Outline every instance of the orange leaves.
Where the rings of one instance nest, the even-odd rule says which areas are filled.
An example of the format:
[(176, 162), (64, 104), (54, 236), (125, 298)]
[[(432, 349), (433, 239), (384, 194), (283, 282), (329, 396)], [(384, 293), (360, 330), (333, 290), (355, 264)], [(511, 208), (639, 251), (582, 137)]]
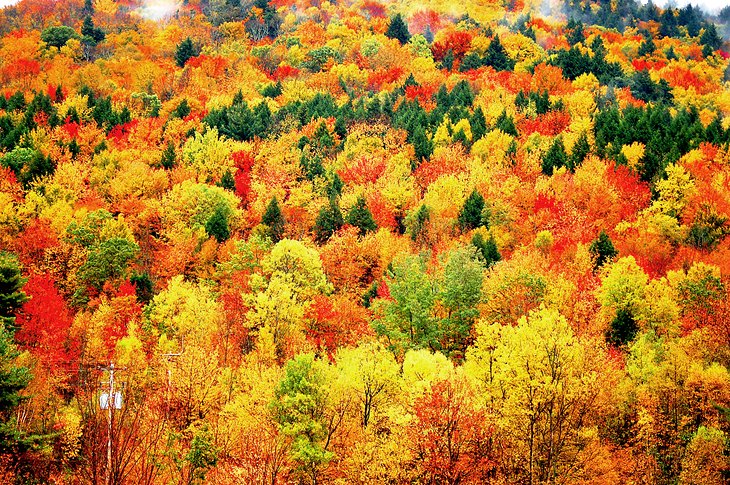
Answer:
[(386, 160), (381, 156), (371, 154), (369, 155), (360, 155), (344, 169), (338, 172), (343, 182), (347, 184), (363, 185), (369, 183), (373, 184), (384, 174), (386, 166)]
[(563, 73), (560, 67), (548, 65), (543, 62), (535, 67), (534, 73), (532, 77), (531, 86), (531, 90), (540, 93), (547, 91), (551, 95), (561, 95), (565, 94), (571, 90), (571, 83), (563, 77)]
[(373, 91), (377, 92), (387, 85), (397, 82), (405, 73), (405, 69), (400, 66), (396, 66), (389, 69), (378, 69), (370, 73), (368, 77), (368, 88)]
[(571, 119), (570, 114), (566, 111), (551, 111), (538, 116), (534, 119), (524, 119), (518, 123), (518, 130), (524, 135), (529, 135), (533, 133), (538, 133), (544, 136), (555, 136), (563, 132), (570, 124)]
[(452, 31), (447, 33), (443, 39), (434, 43), (432, 47), (432, 51), (435, 59), (441, 61), (450, 49), (455, 57), (462, 58), (471, 47), (471, 42), (474, 35), (468, 31)]
[(640, 209), (646, 208), (649, 204), (651, 197), (651, 193), (648, 184), (640, 180), (637, 174), (632, 172), (628, 167), (622, 165), (608, 164), (605, 176), (607, 180), (619, 194), (618, 200), (621, 207), (619, 213), (621, 220), (625, 220), (633, 218)]
[(354, 346), (365, 337), (374, 334), (369, 324), (371, 316), (369, 311), (345, 295), (330, 297), (320, 295), (315, 297), (313, 303), (308, 312), (308, 320), (306, 332), (307, 338), (316, 348), (320, 352), (325, 352), (331, 358), (339, 347)]
[(416, 462), (427, 483), (456, 483), (471, 484), (482, 483), (494, 466), (491, 447), (492, 439), (492, 429), (483, 411), (478, 409), (472, 401), (473, 394), (465, 378), (455, 378), (434, 382), (425, 395), (414, 402), (413, 407), (415, 418), (408, 427), (408, 434), (415, 448)]

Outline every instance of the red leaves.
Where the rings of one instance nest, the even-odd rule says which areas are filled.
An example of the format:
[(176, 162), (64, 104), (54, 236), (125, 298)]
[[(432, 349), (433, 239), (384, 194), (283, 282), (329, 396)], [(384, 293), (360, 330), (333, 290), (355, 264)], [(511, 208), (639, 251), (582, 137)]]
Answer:
[(376, 92), (380, 91), (385, 85), (397, 82), (405, 72), (404, 67), (397, 66), (386, 70), (379, 69), (371, 73), (368, 77), (368, 88), (373, 91)]
[(358, 185), (370, 183), (374, 183), (384, 174), (386, 166), (385, 160), (381, 157), (377, 156), (371, 156), (364, 155), (359, 157), (352, 163), (344, 169), (338, 172), (342, 180), (346, 184), (356, 184)]
[(69, 333), (73, 317), (64, 300), (55, 287), (52, 278), (48, 275), (31, 274), (24, 288), (25, 292), (31, 299), (24, 304), (17, 318), (17, 323), (20, 328), (16, 334), (16, 341), (29, 350), (38, 358), (44, 366), (50, 367), (70, 364), (78, 351), (78, 343), (71, 340)]
[(564, 111), (550, 111), (541, 115), (534, 119), (525, 119), (518, 123), (518, 128), (522, 134), (527, 135), (537, 132), (544, 136), (555, 136), (563, 132), (569, 125), (571, 120), (569, 112)]
[(372, 330), (369, 325), (370, 315), (368, 310), (344, 296), (331, 298), (322, 295), (316, 297), (309, 311), (308, 317), (309, 321), (306, 333), (308, 340), (314, 344), (319, 351), (326, 351), (331, 358), (339, 347), (354, 345), (366, 335), (372, 335)]
[(619, 194), (619, 200), (621, 205), (620, 214), (620, 218), (624, 220), (633, 218), (639, 210), (648, 206), (651, 198), (651, 193), (648, 184), (643, 181), (625, 165), (616, 165), (612, 163), (607, 166), (606, 175), (606, 179), (615, 189)]
[(123, 144), (127, 142), (130, 132), (136, 127), (140, 120), (135, 119), (127, 123), (119, 125), (114, 126), (107, 136), (107, 140), (108, 139), (118, 144)]
[(452, 379), (433, 383), (430, 390), (423, 396), (417, 399), (412, 407), (415, 417), (408, 429), (416, 458), (426, 482), (431, 483), (482, 483), (494, 465), (492, 457), (491, 440), (492, 430), (483, 411), (477, 409), (472, 400), (472, 392), (465, 379)]
[(9, 63), (3, 70), (6, 79), (12, 80), (13, 79), (40, 75), (41, 67), (39, 62), (33, 59), (21, 58)]
[(283, 64), (285, 65), (281, 65), (274, 70), (271, 77), (275, 80), (282, 80), (288, 77), (295, 77), (300, 73), (299, 69)]
[(471, 32), (463, 31), (454, 31), (447, 34), (445, 39), (443, 41), (435, 42), (432, 47), (432, 50), (434, 57), (437, 61), (441, 61), (449, 50), (451, 50), (456, 58), (461, 58), (470, 48), (473, 35)]
[(18, 236), (15, 240), (15, 249), (19, 259), (24, 265), (29, 266), (35, 263), (40, 263), (43, 259), (44, 254), (46, 249), (58, 245), (58, 240), (56, 235), (50, 225), (49, 221), (42, 219), (34, 219)]
[(234, 165), (238, 169), (234, 177), (235, 189), (236, 194), (241, 198), (241, 205), (245, 207), (248, 204), (251, 184), (251, 170), (255, 160), (252, 154), (246, 151), (239, 151), (232, 153)]
[(365, 12), (372, 18), (387, 18), (387, 14), (386, 9), (384, 5), (376, 1), (370, 0), (365, 0), (362, 5), (361, 9)]

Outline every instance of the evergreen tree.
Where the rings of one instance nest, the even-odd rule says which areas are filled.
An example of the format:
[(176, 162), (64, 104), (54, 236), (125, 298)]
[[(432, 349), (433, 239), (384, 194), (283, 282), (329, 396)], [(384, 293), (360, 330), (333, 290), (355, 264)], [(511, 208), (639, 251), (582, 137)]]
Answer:
[(554, 169), (566, 166), (567, 162), (567, 156), (563, 142), (562, 137), (558, 136), (553, 143), (543, 159), (541, 167), (544, 174), (549, 176), (552, 175)]
[(397, 13), (391, 20), (385, 35), (390, 38), (398, 40), (402, 45), (407, 43), (410, 39), (410, 34), (407, 26), (402, 17), (400, 13)]
[(475, 142), (483, 137), (487, 133), (486, 119), (482, 109), (478, 106), (474, 111), (469, 119), (471, 129), (472, 133), (472, 142)]
[(638, 57), (642, 57), (653, 54), (656, 50), (656, 46), (653, 41), (652, 37), (648, 37), (639, 47), (638, 52)]
[(595, 257), (594, 269), (597, 269), (607, 262), (612, 261), (617, 256), (618, 252), (615, 248), (609, 236), (605, 231), (601, 231), (597, 239), (592, 242), (589, 248), (590, 253)]
[(22, 289), (28, 279), (22, 277), (19, 261), (14, 254), (2, 251), (0, 254), (0, 320), (5, 328), (11, 331), (14, 329), (15, 317), (15, 312), (29, 299)]
[(175, 147), (172, 141), (168, 141), (166, 147), (161, 156), (160, 165), (165, 169), (171, 169), (175, 166), (176, 158)]
[(426, 225), (430, 219), (430, 212), (428, 208), (425, 204), (422, 204), (412, 217), (409, 218), (408, 231), (411, 238), (414, 242), (424, 239), (426, 229)]
[(178, 66), (182, 68), (190, 58), (197, 56), (200, 52), (198, 47), (196, 47), (190, 37), (188, 37), (176, 46), (175, 59)]
[(217, 185), (229, 191), (233, 192), (235, 189), (235, 180), (230, 170), (231, 169), (226, 169)]
[(277, 200), (275, 195), (268, 204), (262, 217), (262, 223), (268, 227), (268, 235), (275, 244), (282, 239), (284, 231), (285, 221)]
[(442, 68), (446, 69), (446, 70), (450, 71), (452, 70), (455, 59), (454, 54), (452, 48), (448, 49), (443, 58), (441, 62)]
[(515, 62), (509, 57), (498, 36), (495, 35), (486, 52), (484, 58), (484, 64), (492, 67), (498, 71), (508, 71), (514, 69)]
[(700, 43), (704, 46), (709, 47), (711, 51), (718, 50), (722, 45), (722, 38), (718, 34), (714, 23), (710, 22), (706, 22), (704, 30), (700, 38)]
[(518, 133), (515, 125), (513, 120), (511, 116), (507, 115), (506, 110), (504, 110), (497, 119), (495, 124), (495, 128), (501, 131), (514, 137), (518, 137)]
[(484, 209), (485, 203), (483, 196), (475, 189), (466, 200), (458, 216), (458, 224), (462, 232), (466, 232), (472, 229), (482, 226), (482, 213)]
[(433, 151), (433, 145), (432, 141), (428, 139), (423, 126), (419, 124), (415, 129), (412, 136), (412, 142), (414, 149), (416, 159), (419, 163), (430, 158)]
[(572, 172), (577, 167), (581, 165), (586, 156), (590, 153), (590, 147), (587, 136), (586, 132), (583, 132), (575, 143), (568, 161), (568, 166)]
[(471, 244), (477, 248), (484, 259), (486, 267), (490, 267), (497, 262), (501, 260), (501, 255), (498, 250), (496, 243), (493, 237), (491, 237), (487, 240), (485, 240), (480, 232), (476, 232), (472, 237)]
[(315, 238), (318, 243), (323, 244), (337, 231), (341, 228), (344, 222), (340, 207), (335, 197), (331, 197), (328, 205), (321, 208), (315, 223)]
[(227, 218), (224, 210), (220, 207), (218, 207), (205, 224), (206, 233), (210, 236), (215, 238), (220, 243), (226, 241), (230, 236), (230, 231)]
[(370, 211), (367, 207), (364, 197), (360, 196), (357, 200), (355, 205), (351, 208), (347, 215), (345, 222), (359, 229), (360, 235), (364, 235), (368, 232), (377, 230), (377, 225), (374, 220)]
[(170, 117), (173, 118), (178, 118), (183, 119), (190, 115), (191, 111), (187, 99), (183, 99), (173, 111), (171, 112)]
[(632, 341), (638, 332), (638, 326), (633, 316), (629, 310), (623, 308), (618, 310), (615, 317), (612, 321), (606, 335), (606, 338), (609, 343), (618, 346), (622, 346), (627, 344)]

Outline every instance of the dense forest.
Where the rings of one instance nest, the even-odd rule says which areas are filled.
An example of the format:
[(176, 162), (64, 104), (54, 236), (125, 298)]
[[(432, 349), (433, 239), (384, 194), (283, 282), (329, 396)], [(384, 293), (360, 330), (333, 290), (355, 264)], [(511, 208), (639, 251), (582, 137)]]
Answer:
[(404, 0), (200, 0), (149, 2), (131, 0), (24, 0), (0, 10), (0, 483), (35, 484), (591, 484), (721, 485), (730, 482), (730, 51), (723, 38), (730, 28), (730, 6), (711, 15), (691, 6), (665, 9), (633, 0)]

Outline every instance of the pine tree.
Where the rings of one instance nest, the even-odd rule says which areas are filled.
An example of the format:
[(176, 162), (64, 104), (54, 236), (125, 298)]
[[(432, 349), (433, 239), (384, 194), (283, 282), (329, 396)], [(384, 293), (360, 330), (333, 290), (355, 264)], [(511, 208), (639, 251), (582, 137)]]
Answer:
[(199, 50), (193, 43), (189, 36), (179, 44), (177, 46), (175, 54), (175, 59), (178, 66), (182, 68), (190, 58), (197, 56), (199, 54)]
[(28, 279), (22, 277), (20, 266), (17, 258), (14, 254), (6, 252), (0, 252), (0, 321), (6, 329), (13, 330), (15, 321), (15, 313), (28, 299), (27, 295), (21, 290)]
[(478, 106), (474, 111), (471, 116), (469, 120), (472, 133), (472, 142), (475, 142), (483, 137), (487, 133), (486, 119), (482, 109)]
[(498, 118), (495, 124), (495, 128), (499, 129), (501, 131), (514, 137), (518, 136), (517, 130), (513, 120), (509, 115), (508, 116), (505, 109)]
[(205, 224), (206, 233), (210, 236), (215, 238), (220, 243), (226, 241), (230, 236), (230, 231), (227, 218), (222, 208), (218, 207)]
[(429, 158), (433, 151), (433, 145), (432, 141), (428, 139), (423, 126), (419, 124), (415, 129), (412, 136), (412, 142), (416, 158), (419, 163)]
[(174, 167), (176, 160), (176, 156), (174, 144), (169, 140), (166, 147), (161, 156), (160, 165), (165, 169), (171, 169)]
[(336, 198), (331, 197), (328, 205), (321, 208), (315, 223), (315, 238), (318, 243), (323, 244), (337, 231), (341, 228), (344, 222), (340, 208)]
[(508, 56), (506, 51), (501, 43), (499, 37), (495, 35), (486, 52), (484, 58), (484, 64), (492, 67), (498, 71), (508, 71), (514, 69), (515, 62)]
[(579, 166), (580, 166), (586, 157), (590, 152), (590, 147), (587, 136), (586, 132), (583, 132), (578, 139), (574, 145), (570, 156), (568, 162), (568, 166), (572, 172)]
[(360, 235), (364, 235), (368, 232), (377, 230), (377, 225), (374, 220), (370, 211), (367, 207), (364, 197), (360, 196), (357, 200), (355, 205), (352, 207), (347, 215), (345, 222), (359, 229)]
[(262, 223), (268, 227), (268, 235), (274, 243), (278, 242), (282, 239), (284, 231), (285, 221), (277, 200), (275, 195), (268, 204), (262, 217)]
[(552, 175), (554, 169), (566, 166), (567, 162), (567, 157), (562, 139), (559, 135), (554, 141), (547, 153), (543, 159), (541, 167), (544, 174), (549, 176)]
[(397, 13), (391, 20), (385, 35), (390, 38), (398, 40), (402, 45), (407, 43), (410, 39), (410, 34), (408, 28), (403, 19), (400, 13)]
[(483, 196), (475, 189), (466, 200), (458, 216), (458, 225), (463, 233), (481, 226), (482, 225), (482, 214), (485, 204)]
[(613, 258), (617, 256), (618, 252), (615, 248), (609, 236), (605, 231), (601, 231), (597, 239), (593, 241), (589, 247), (589, 251), (595, 257), (594, 269), (597, 269), (607, 262), (610, 262)]
[(170, 118), (178, 118), (183, 119), (190, 115), (191, 111), (187, 99), (183, 99), (178, 105), (170, 114)]
[(416, 213), (411, 217), (409, 217), (408, 231), (411, 238), (414, 242), (418, 242), (424, 239), (426, 229), (426, 225), (430, 219), (430, 212), (428, 208), (425, 204), (422, 204)]
[(496, 243), (493, 237), (491, 237), (487, 240), (485, 240), (480, 232), (476, 232), (472, 237), (471, 244), (477, 248), (484, 259), (486, 267), (490, 267), (497, 262), (501, 260), (501, 255), (498, 250)]

